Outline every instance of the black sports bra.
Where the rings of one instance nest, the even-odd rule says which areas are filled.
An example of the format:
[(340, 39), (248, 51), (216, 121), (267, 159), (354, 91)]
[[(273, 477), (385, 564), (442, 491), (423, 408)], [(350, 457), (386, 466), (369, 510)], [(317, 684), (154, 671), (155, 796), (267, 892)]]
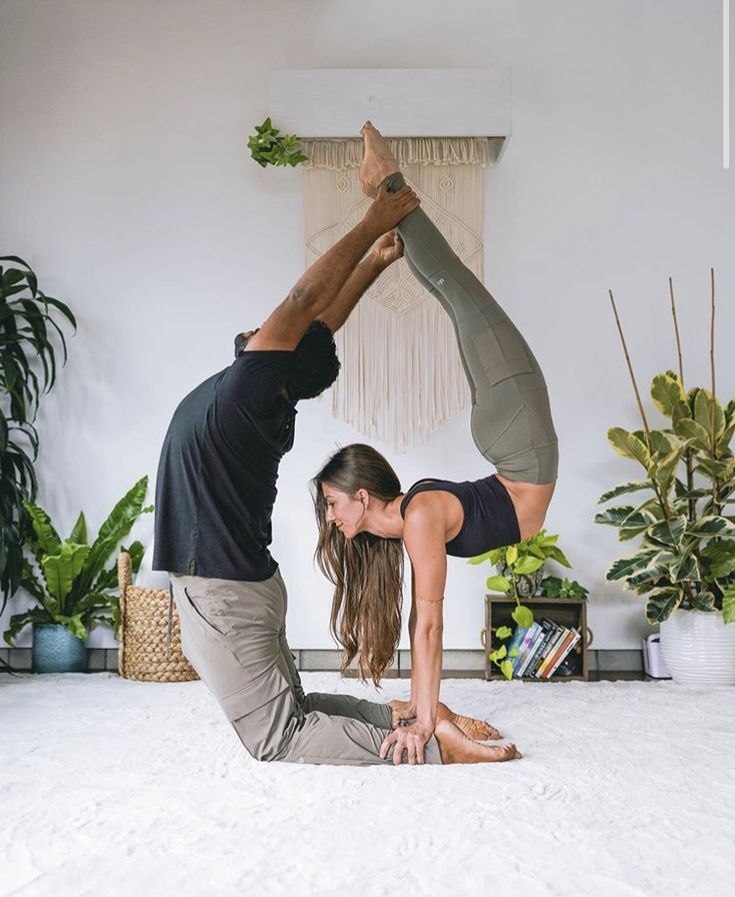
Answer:
[(492, 549), (520, 542), (520, 532), (514, 506), (507, 490), (494, 474), (480, 480), (458, 482), (428, 478), (423, 479), (412, 485), (402, 500), (400, 507), (401, 516), (405, 516), (405, 509), (416, 494), (426, 491), (446, 491), (456, 496), (461, 502), (464, 512), (464, 522), (458, 535), (446, 544), (447, 555), (462, 557), (474, 557)]

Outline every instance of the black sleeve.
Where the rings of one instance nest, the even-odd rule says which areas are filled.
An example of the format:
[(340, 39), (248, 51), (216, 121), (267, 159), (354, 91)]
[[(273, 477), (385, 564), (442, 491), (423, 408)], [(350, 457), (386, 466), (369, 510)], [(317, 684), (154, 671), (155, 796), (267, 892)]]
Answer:
[(285, 350), (244, 351), (226, 371), (217, 388), (219, 397), (229, 404), (258, 411), (267, 411), (284, 388), (288, 378), (293, 352)]

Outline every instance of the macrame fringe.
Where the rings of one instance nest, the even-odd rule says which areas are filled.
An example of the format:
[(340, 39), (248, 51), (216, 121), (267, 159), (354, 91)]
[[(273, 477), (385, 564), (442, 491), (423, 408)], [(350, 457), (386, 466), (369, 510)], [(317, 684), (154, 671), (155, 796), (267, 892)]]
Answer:
[[(411, 137), (386, 140), (401, 169), (409, 164), (430, 165), (475, 165), (486, 166), (492, 163), (488, 138), (480, 137)], [(301, 139), (302, 150), (308, 157), (308, 161), (302, 164), (306, 168), (341, 170), (347, 168), (359, 168), (363, 158), (364, 148), (362, 139)]]
[(368, 437), (389, 444), (395, 451), (402, 452), (425, 440), (443, 421), (462, 412), (470, 403), (469, 387), (456, 348), (456, 337), (449, 317), (436, 300), (431, 297), (399, 317), (390, 309), (376, 302), (360, 302), (352, 314), (348, 325), (335, 335), (343, 370), (332, 389), (332, 415), (349, 423)]

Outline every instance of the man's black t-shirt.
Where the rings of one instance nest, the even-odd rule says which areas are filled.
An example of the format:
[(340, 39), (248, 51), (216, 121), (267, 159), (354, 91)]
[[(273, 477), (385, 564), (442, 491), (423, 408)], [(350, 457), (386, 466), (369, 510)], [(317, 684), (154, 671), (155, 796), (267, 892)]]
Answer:
[(276, 496), (279, 461), (293, 445), (296, 408), (282, 393), (286, 383), (293, 352), (270, 350), (243, 352), (231, 366), (207, 379), (184, 398), (174, 413), (162, 449), (157, 478), (153, 568), (179, 574), (248, 581), (262, 581), (273, 575), (277, 566), (268, 549), (272, 539), (271, 516)]

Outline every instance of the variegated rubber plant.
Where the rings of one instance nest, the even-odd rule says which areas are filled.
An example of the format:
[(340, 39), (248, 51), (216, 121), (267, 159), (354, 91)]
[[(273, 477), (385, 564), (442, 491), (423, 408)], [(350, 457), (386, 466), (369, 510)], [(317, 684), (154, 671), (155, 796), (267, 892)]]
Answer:
[(645, 500), (639, 504), (615, 505), (596, 515), (595, 522), (617, 527), (619, 541), (639, 540), (637, 551), (616, 560), (605, 574), (608, 581), (621, 581), (624, 588), (646, 597), (646, 618), (652, 624), (664, 622), (677, 608), (706, 611), (721, 611), (726, 624), (735, 621), (735, 517), (728, 511), (735, 500), (735, 459), (731, 448), (735, 427), (735, 399), (724, 406), (716, 399), (714, 365), (714, 275), (712, 271), (712, 317), (711, 336), (712, 390), (698, 387), (685, 390), (678, 328), (671, 284), (670, 288), (679, 355), (679, 373), (668, 370), (652, 378), (651, 397), (657, 410), (667, 419), (664, 429), (650, 429), (639, 395), (612, 295), (613, 306), (645, 429), (631, 432), (617, 426), (608, 431), (608, 442), (617, 453), (639, 464), (644, 478), (616, 486), (600, 497), (599, 503), (606, 504), (622, 496), (645, 492)]

